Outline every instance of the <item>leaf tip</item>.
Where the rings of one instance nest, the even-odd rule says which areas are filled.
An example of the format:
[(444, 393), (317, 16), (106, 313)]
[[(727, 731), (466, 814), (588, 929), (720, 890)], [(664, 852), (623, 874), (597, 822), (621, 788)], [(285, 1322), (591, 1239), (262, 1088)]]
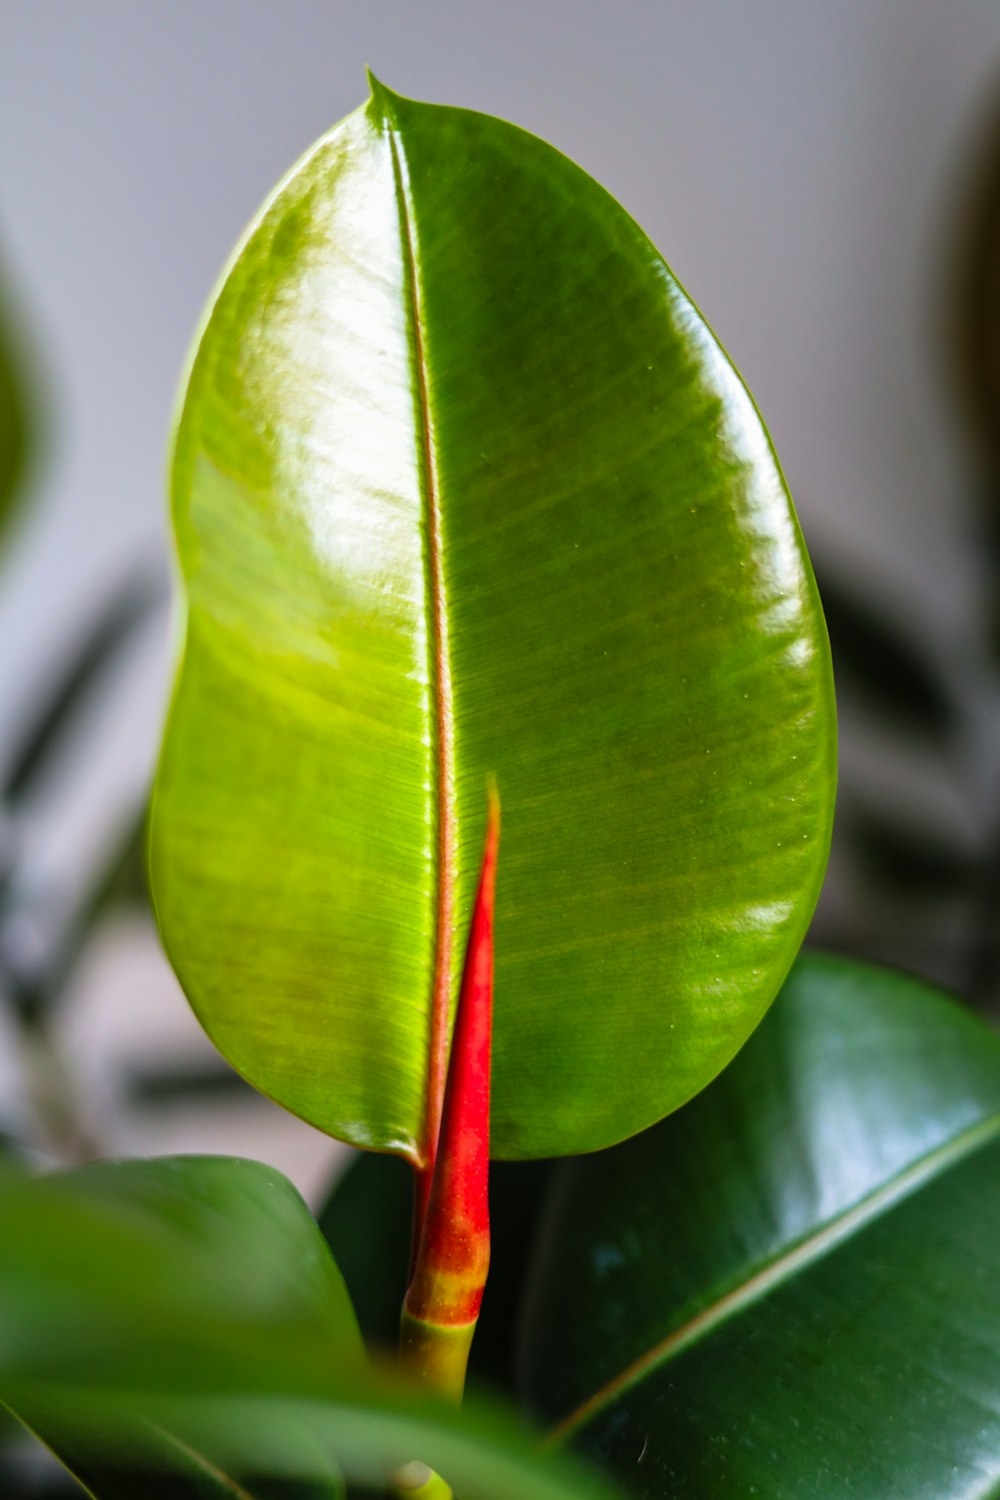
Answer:
[(366, 74), (371, 96), (370, 105), (381, 119), (392, 119), (392, 104), (397, 96), (377, 78), (370, 66), (366, 66)]

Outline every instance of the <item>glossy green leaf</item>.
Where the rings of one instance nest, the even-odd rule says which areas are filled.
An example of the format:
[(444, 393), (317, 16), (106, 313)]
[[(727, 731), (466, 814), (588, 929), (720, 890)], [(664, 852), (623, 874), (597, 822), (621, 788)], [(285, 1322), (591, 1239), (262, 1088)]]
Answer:
[(1000, 1299), (996, 1294), (1000, 1227), (1000, 1037), (953, 1003), (913, 980), (834, 959), (801, 960), (767, 1020), (723, 1078), (673, 1118), (621, 1148), (562, 1168), (524, 1323), (523, 1380), (532, 1407), (642, 1496), (843, 1500), (982, 1500), (1000, 1489)]
[[(388, 1155), (370, 1153), (357, 1157), (338, 1182), (319, 1216), (319, 1223), (347, 1285), (362, 1333), (374, 1348), (390, 1349), (398, 1343), (401, 1305), (406, 1291), (413, 1206), (413, 1174), (405, 1162)], [(513, 1388), (514, 1337), (520, 1300), (538, 1221), (552, 1177), (553, 1164), (547, 1161), (491, 1163), (489, 1188), (491, 1231), (490, 1267), (469, 1364), (469, 1378), (505, 1391)]]
[(187, 598), (186, 639), (153, 804), (152, 883), (164, 941), (195, 1009), (225, 1056), (260, 1088), (327, 1132), (423, 1161), (434, 1138), (453, 997), (482, 843), (487, 778), (495, 773), (505, 809), (497, 908), (493, 1152), (507, 1158), (596, 1149), (651, 1123), (699, 1089), (731, 1058), (770, 1002), (802, 939), (826, 860), (833, 791), (833, 715), (827, 644), (807, 558), (775, 457), (752, 401), (711, 333), (642, 232), (608, 193), (548, 145), (488, 116), (404, 101), (376, 86), (372, 101), (320, 140), (260, 213), (227, 271), (196, 348), (175, 438), (171, 499)]

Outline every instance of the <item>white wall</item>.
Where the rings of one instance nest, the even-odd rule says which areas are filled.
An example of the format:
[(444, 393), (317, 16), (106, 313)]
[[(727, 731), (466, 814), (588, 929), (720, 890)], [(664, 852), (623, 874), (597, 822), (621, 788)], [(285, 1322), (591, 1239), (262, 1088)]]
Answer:
[[(756, 395), (782, 458), (811, 545), (916, 601), (925, 632), (966, 630), (975, 598), (960, 498), (964, 483), (935, 358), (932, 309), (943, 220), (965, 141), (1000, 63), (1000, 9), (995, 0), (761, 0), (757, 3), (675, 0), (210, 0), (4, 0), (0, 7), (0, 243), (54, 387), (56, 442), (38, 487), (33, 512), (0, 566), (0, 742), (39, 674), (114, 578), (165, 548), (162, 457), (177, 374), (202, 304), (231, 245), (264, 193), (313, 138), (365, 98), (365, 62), (399, 92), (502, 114), (554, 142), (610, 188), (650, 233), (721, 336)], [(165, 668), (162, 627), (122, 698), (114, 731), (93, 741), (83, 783), (40, 822), (40, 857), (56, 868), (99, 829), (124, 784), (141, 782), (155, 735)]]

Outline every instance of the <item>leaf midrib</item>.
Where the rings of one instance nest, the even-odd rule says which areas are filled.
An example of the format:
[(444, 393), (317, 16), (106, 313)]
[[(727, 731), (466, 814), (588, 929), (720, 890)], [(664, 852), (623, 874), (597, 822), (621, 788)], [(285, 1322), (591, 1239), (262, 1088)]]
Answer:
[(899, 1203), (1000, 1136), (1000, 1111), (971, 1125), (915, 1161), (841, 1213), (825, 1221), (781, 1253), (759, 1263), (745, 1279), (660, 1340), (565, 1417), (546, 1435), (545, 1446), (556, 1444), (572, 1436), (601, 1411), (647, 1375), (770, 1294), (804, 1268), (819, 1261), (852, 1236), (892, 1210)]
[(447, 1066), (457, 853), (454, 758), (454, 718), (446, 601), (443, 572), (443, 544), (439, 481), (436, 464), (414, 228), (406, 161), (384, 89), (377, 93), (390, 147), (399, 220), (410, 341), (416, 433), (424, 515), (426, 581), (431, 606), (428, 639), (428, 678), (432, 707), (435, 804), (436, 909), (432, 967), (425, 1113), (418, 1166), (427, 1175), (432, 1169), (441, 1120)]

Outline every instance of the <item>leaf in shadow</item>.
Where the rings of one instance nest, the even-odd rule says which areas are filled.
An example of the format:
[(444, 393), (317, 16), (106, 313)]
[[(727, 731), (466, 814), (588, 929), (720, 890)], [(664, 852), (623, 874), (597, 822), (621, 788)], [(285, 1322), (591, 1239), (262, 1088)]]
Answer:
[[(68, 912), (61, 910), (22, 913), (9, 890), (6, 907), (0, 907), (0, 971), (3, 975), (5, 992), (20, 1016), (29, 1022), (47, 1014), (59, 999), (95, 927), (114, 906), (148, 904), (145, 852), (147, 809), (145, 801), (133, 814), (77, 904)], [(18, 939), (18, 922), (26, 914), (30, 927), (30, 941), (23, 944)]]
[(982, 860), (935, 830), (907, 825), (870, 807), (854, 808), (847, 819), (845, 831), (861, 857), (868, 872), (875, 881), (898, 894), (908, 896), (961, 896), (976, 887)]
[(945, 310), (953, 381), (980, 472), (987, 481), (986, 499), (994, 510), (1000, 507), (1000, 89), (994, 87), (991, 99), (977, 120), (977, 138), (971, 142), (951, 224), (950, 273), (944, 278), (947, 300)]
[(203, 1063), (182, 1064), (133, 1073), (126, 1086), (128, 1098), (133, 1104), (159, 1106), (168, 1105), (224, 1102), (236, 1097), (259, 1098), (251, 1086), (220, 1059), (211, 1059)]
[(849, 678), (881, 717), (928, 736), (941, 737), (955, 729), (956, 708), (950, 691), (936, 667), (902, 625), (874, 606), (857, 591), (843, 585), (826, 573), (819, 573), (818, 580), (832, 648), (835, 677)]

